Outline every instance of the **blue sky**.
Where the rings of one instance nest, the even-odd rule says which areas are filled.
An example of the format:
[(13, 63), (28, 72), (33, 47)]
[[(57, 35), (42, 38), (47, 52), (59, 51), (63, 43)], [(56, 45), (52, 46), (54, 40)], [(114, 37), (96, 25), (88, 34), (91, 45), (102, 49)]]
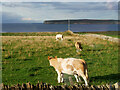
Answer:
[(15, 2), (2, 2), (2, 10), (0, 10), (0, 11), (2, 14), (2, 23), (41, 23), (46, 20), (52, 20), (75, 19), (113, 19), (117, 20), (118, 18), (118, 2)]

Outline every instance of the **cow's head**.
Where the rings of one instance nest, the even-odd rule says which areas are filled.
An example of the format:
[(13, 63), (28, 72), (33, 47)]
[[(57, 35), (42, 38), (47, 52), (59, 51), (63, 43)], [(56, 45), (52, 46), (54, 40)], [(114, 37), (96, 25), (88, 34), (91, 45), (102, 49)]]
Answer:
[(82, 49), (81, 42), (77, 42), (74, 44), (78, 45), (80, 51), (82, 51), (83, 47)]
[(53, 66), (55, 60), (56, 61), (57, 60), (57, 56), (55, 56), (55, 58), (48, 56), (48, 59), (50, 63), (50, 66)]

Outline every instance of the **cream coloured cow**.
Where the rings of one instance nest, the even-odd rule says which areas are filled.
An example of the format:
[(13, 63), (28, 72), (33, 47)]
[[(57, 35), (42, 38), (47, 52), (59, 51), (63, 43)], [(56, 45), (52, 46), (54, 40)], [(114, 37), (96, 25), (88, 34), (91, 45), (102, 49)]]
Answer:
[(60, 39), (63, 40), (63, 35), (61, 34), (57, 34), (56, 36), (56, 40)]
[(77, 48), (76, 52), (81, 51), (82, 51), (83, 47), (82, 49), (81, 42), (76, 42), (75, 44), (76, 50)]
[(63, 73), (65, 73), (70, 75), (74, 75), (75, 77), (77, 82), (79, 82), (80, 78), (77, 78), (81, 76), (84, 80), (85, 81), (85, 85), (88, 86), (88, 79), (87, 66), (86, 62), (82, 59), (70, 58), (64, 58), (66, 59), (61, 58), (57, 58), (57, 56), (54, 57), (56, 58), (49, 57), (48, 55), (48, 59), (50, 63), (50, 66), (53, 66), (55, 69), (58, 75), (58, 83), (63, 82)]

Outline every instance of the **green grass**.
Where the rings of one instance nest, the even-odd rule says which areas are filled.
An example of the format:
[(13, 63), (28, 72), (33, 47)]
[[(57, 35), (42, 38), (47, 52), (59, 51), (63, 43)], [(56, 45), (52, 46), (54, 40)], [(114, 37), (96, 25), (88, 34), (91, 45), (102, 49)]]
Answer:
[[(110, 42), (96, 38), (91, 37), (79, 36), (81, 37), (75, 36), (65, 36), (63, 41), (57, 41), (55, 40), (55, 36), (2, 36), (2, 79), (4, 84), (15, 85), (13, 84), (21, 83), (19, 84), (30, 82), (35, 85), (38, 81), (43, 82), (50, 83), (54, 85), (58, 85), (57, 80), (57, 74), (54, 68), (49, 65), (49, 61), (47, 59), (48, 56), (55, 56), (65, 58), (69, 57), (80, 58), (84, 59), (87, 63), (88, 67), (88, 71), (90, 82), (90, 84), (97, 85), (99, 85), (112, 82), (113, 83), (120, 81), (120, 75), (118, 72), (118, 44), (116, 43)], [(75, 50), (74, 43), (77, 41), (81, 41), (83, 48), (83, 52), (82, 50), (81, 54), (76, 53), (76, 48)]]
[(66, 36), (72, 35), (70, 31), (66, 31), (64, 32), (22, 32), (18, 33), (20, 32), (15, 32), (5, 33), (1, 33), (3, 37), (4, 36), (55, 36), (57, 34), (68, 35)]

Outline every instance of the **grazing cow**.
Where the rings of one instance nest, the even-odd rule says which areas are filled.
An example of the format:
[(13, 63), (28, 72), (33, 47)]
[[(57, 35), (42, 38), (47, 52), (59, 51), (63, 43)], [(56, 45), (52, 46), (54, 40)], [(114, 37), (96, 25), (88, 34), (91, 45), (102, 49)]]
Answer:
[(60, 39), (63, 40), (63, 35), (59, 34), (56, 35), (56, 40)]
[(75, 77), (77, 82), (79, 82), (79, 80), (77, 80), (81, 78), (79, 78), (77, 78), (81, 76), (84, 80), (85, 81), (85, 85), (88, 86), (88, 79), (87, 66), (86, 62), (82, 59), (70, 58), (62, 59), (64, 58), (57, 58), (57, 56), (54, 57), (56, 58), (49, 57), (48, 55), (48, 59), (50, 63), (50, 66), (53, 66), (55, 69), (58, 75), (58, 83), (63, 82), (63, 73), (64, 73), (72, 75), (76, 76)]
[(81, 51), (82, 51), (83, 47), (82, 49), (81, 42), (76, 42), (75, 44), (76, 50), (77, 48), (76, 52)]

